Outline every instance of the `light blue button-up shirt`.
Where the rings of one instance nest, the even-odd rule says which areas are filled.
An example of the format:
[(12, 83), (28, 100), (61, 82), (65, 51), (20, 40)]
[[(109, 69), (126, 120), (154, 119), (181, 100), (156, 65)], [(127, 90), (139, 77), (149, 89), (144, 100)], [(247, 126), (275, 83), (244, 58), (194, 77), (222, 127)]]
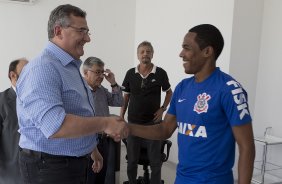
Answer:
[(17, 113), (19, 121), (19, 131), (21, 135), (19, 143), (20, 147), (43, 152), (55, 155), (80, 156), (90, 153), (96, 145), (96, 135), (86, 136), (78, 138), (49, 138), (59, 130), (67, 113), (87, 117), (94, 116), (94, 108), (92, 94), (86, 82), (81, 75), (79, 69), (81, 64), (81, 60), (76, 60), (63, 50), (50, 41), (41, 54), (26, 65), (22, 71), (16, 87), (17, 95)]

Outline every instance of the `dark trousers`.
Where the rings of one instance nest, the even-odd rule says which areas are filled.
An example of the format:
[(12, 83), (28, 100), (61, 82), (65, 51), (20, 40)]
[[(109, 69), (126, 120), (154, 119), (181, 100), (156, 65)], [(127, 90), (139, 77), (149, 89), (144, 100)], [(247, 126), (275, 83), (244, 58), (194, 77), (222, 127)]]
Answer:
[(127, 154), (128, 158), (127, 173), (129, 181), (129, 184), (135, 184), (137, 183), (136, 179), (137, 175), (138, 163), (140, 152), (141, 147), (145, 147), (147, 150), (147, 154), (149, 159), (151, 171), (151, 177), (150, 184), (161, 184), (161, 168), (162, 164), (161, 159), (161, 141), (151, 140), (149, 140), (133, 136), (129, 136), (127, 139)]
[(57, 156), (30, 150), (20, 149), (19, 161), (20, 165), (20, 170), (25, 184), (86, 184), (87, 170), (88, 158), (87, 156), (81, 157)]
[(97, 146), (99, 151), (103, 158), (103, 167), (99, 173), (94, 173), (92, 169), (93, 160), (91, 159), (89, 160), (88, 171), (87, 184), (115, 184), (115, 166), (116, 160), (115, 156), (116, 156), (115, 146), (115, 142), (109, 137), (107, 137), (103, 135), (98, 135), (99, 142)]

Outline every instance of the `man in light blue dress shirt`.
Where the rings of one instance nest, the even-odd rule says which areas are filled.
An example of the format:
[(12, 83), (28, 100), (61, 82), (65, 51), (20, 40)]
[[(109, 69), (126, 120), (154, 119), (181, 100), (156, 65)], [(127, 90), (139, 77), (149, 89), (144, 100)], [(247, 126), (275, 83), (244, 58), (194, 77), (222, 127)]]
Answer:
[(43, 51), (25, 67), (18, 81), (16, 89), (17, 93), (17, 111), (19, 122), (19, 126), (20, 138), (19, 145), (21, 149), (20, 154), (20, 169), (25, 183), (34, 184), (81, 184), (86, 182), (86, 178), (88, 159), (87, 155), (92, 152), (94, 161), (98, 162), (94, 172), (99, 172), (101, 168), (96, 139), (96, 132), (105, 132), (117, 141), (127, 135), (125, 130), (126, 123), (117, 117), (95, 117), (95, 111), (91, 92), (87, 84), (81, 75), (79, 70), (81, 63), (80, 57), (84, 54), (84, 44), (90, 41), (90, 35), (86, 19), (86, 13), (77, 7), (68, 4), (59, 6), (52, 11), (48, 23), (48, 34), (49, 42)]

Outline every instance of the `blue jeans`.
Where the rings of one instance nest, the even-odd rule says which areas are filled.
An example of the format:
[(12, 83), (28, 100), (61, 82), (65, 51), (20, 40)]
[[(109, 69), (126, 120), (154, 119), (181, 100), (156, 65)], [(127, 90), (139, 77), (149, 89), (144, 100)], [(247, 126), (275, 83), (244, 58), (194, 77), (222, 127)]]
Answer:
[(87, 170), (88, 158), (85, 156), (81, 157), (58, 156), (30, 150), (20, 149), (19, 159), (20, 167), (21, 174), (23, 178), (25, 184), (86, 184)]

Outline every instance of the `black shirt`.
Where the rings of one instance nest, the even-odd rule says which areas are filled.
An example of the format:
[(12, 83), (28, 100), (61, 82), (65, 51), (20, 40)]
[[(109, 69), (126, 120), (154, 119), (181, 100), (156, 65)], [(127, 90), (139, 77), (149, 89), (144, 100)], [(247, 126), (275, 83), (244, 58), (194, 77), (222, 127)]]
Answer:
[(138, 123), (142, 124), (152, 122), (154, 117), (154, 113), (160, 108), (161, 98), (161, 91), (166, 91), (170, 89), (170, 85), (168, 77), (166, 71), (159, 67), (154, 66), (150, 74), (146, 78), (142, 78), (141, 74), (139, 73), (137, 68), (132, 68), (127, 71), (125, 78), (122, 85), (124, 87), (123, 91), (130, 94), (128, 110), (128, 122)]

